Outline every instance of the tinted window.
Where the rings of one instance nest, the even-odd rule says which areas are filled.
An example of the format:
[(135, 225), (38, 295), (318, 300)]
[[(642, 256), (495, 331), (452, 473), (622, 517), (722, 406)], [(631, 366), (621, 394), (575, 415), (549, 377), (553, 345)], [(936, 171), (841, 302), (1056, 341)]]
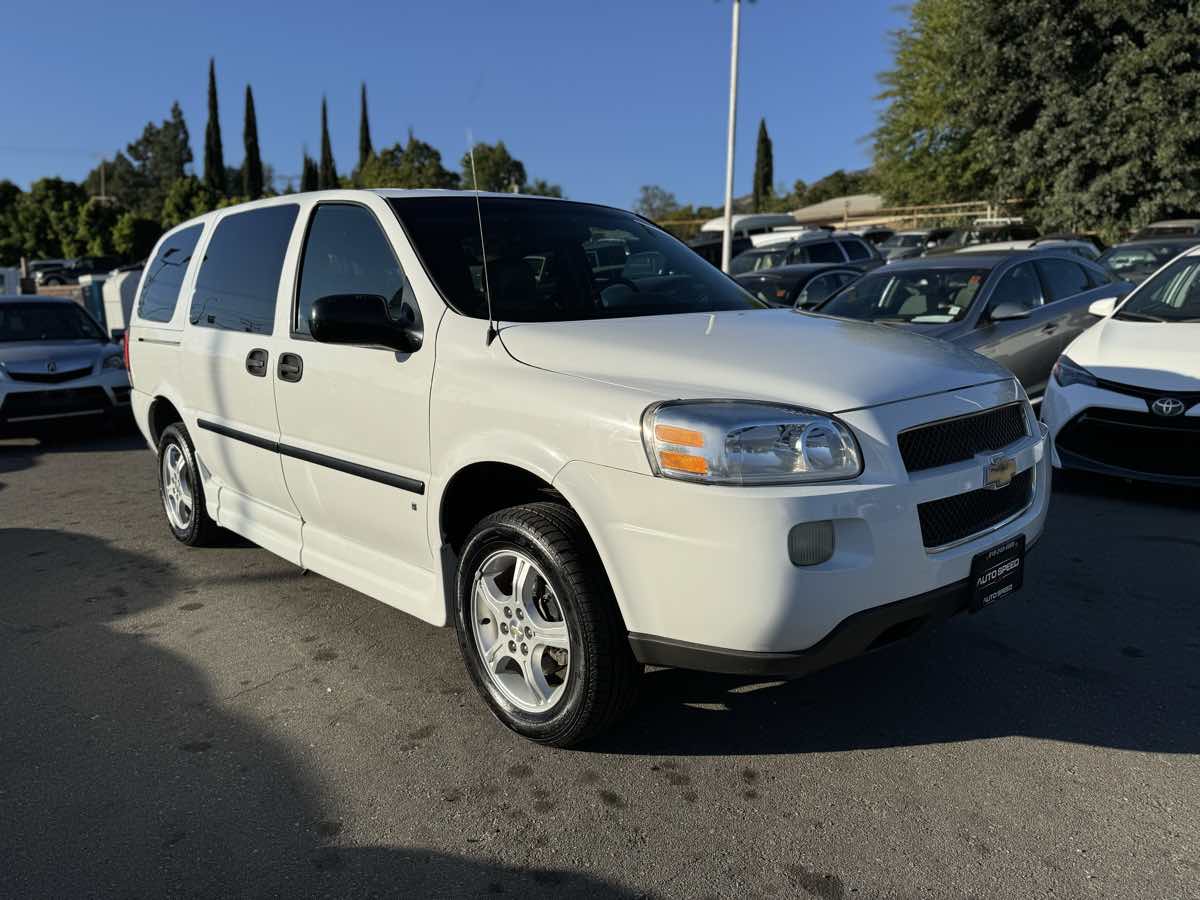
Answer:
[[(487, 318), (489, 294), (496, 319), (515, 322), (556, 321), (764, 308), (761, 302), (665, 232), (631, 214), (608, 208), (573, 202), (487, 197), (479, 199), (484, 242), (475, 197), (395, 198), (392, 205), (439, 290), (455, 309), (474, 318)], [(625, 263), (618, 273), (604, 267), (589, 249), (598, 241), (620, 242), (626, 249)]]
[(147, 269), (138, 302), (137, 315), (144, 320), (156, 322), (168, 322), (173, 317), (185, 273), (203, 229), (203, 225), (195, 225), (175, 233), (164, 240)]
[(805, 245), (800, 248), (803, 255), (803, 261), (811, 263), (840, 263), (845, 261), (843, 256), (836, 243), (832, 241), (827, 241)]
[(997, 286), (991, 301), (992, 309), (1002, 303), (1012, 303), (1024, 309), (1033, 309), (1043, 303), (1041, 286), (1032, 264), (1024, 263), (1006, 273)]
[(416, 308), (410, 287), (387, 239), (374, 215), (364, 207), (347, 204), (320, 204), (311, 219), (302, 259), (293, 329), (297, 334), (310, 334), (309, 319), (313, 302), (322, 297), (338, 294), (361, 294), (381, 296), (387, 301), (389, 312), (393, 319), (415, 322)]
[(284, 257), (298, 210), (294, 203), (260, 208), (227, 216), (221, 220), (207, 246), (198, 276), (190, 312), (190, 321), (195, 325), (260, 334), (272, 334), (276, 298)]
[(1114, 316), (1119, 319), (1177, 322), (1200, 322), (1200, 257), (1188, 256), (1177, 260), (1162, 269), (1132, 294), (1127, 302), (1119, 308)]
[(1066, 260), (1049, 259), (1037, 261), (1036, 265), (1045, 286), (1047, 303), (1059, 300), (1087, 291), (1090, 287), (1086, 274), (1082, 266)]
[(0, 303), (0, 342), (86, 340), (103, 341), (107, 339), (99, 326), (84, 310), (73, 303), (41, 301), (25, 303)]
[(857, 241), (844, 241), (839, 243), (850, 260), (856, 260), (869, 259), (871, 255), (869, 251), (865, 245)]
[(961, 319), (966, 313), (989, 273), (988, 269), (966, 268), (956, 269), (938, 267), (927, 269), (878, 269), (854, 281), (836, 294), (819, 309), (822, 313), (852, 319), (934, 323), (946, 323)]
[(806, 308), (815, 306), (828, 298), (840, 288), (844, 283), (839, 273), (827, 273), (817, 275), (810, 279), (798, 299), (800, 304)]

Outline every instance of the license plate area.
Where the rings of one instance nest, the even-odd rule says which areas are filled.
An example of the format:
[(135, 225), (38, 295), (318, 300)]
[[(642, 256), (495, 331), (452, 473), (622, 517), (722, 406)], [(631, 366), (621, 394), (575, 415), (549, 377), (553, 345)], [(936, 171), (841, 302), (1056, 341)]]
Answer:
[(1019, 535), (973, 557), (971, 570), (972, 592), (970, 607), (972, 612), (978, 611), (1005, 597), (1014, 593), (1022, 587), (1025, 561), (1025, 535)]

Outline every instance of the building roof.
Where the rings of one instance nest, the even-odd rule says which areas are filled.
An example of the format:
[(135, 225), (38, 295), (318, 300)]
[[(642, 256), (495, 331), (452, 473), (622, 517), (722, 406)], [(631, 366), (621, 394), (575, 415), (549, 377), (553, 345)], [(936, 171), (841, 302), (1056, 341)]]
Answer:
[(793, 218), (798, 222), (825, 222), (837, 220), (847, 216), (852, 217), (870, 215), (885, 207), (883, 196), (876, 194), (856, 194), (835, 198), (792, 211)]

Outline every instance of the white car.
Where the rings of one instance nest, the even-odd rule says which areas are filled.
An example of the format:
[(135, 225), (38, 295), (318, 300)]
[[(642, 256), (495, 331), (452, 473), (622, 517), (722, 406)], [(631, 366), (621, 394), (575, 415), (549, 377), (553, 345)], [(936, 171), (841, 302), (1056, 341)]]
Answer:
[[(536, 741), (565, 747), (600, 732), (631, 703), (644, 663), (748, 673), (802, 673), (885, 645), (962, 610), (982, 608), (1021, 586), (1024, 552), (1041, 534), (1050, 493), (1045, 440), (1021, 387), (1000, 365), (947, 344), (889, 329), (771, 309), (652, 223), (617, 209), (551, 199), (456, 192), (378, 190), (289, 195), (220, 210), (183, 224), (163, 237), (143, 278), (130, 333), (134, 416), (158, 456), (161, 493), (170, 530), (184, 544), (204, 543), (222, 525), (280, 555), (436, 625), (454, 625), (467, 668), (486, 701), (505, 725)], [(605, 272), (585, 248), (600, 237), (625, 243), (627, 266)]]
[(0, 296), (0, 435), (27, 434), (74, 419), (93, 420), (111, 417), (129, 409), (130, 392), (122, 349), (83, 308), (71, 300), (33, 295)]
[(1073, 341), (1056, 364), (1041, 411), (1053, 441), (1053, 466), (1181, 485), (1200, 485), (1200, 246), (1181, 254), (1137, 287), (1119, 306), (1114, 300), (1097, 301), (1089, 311), (1105, 318)]

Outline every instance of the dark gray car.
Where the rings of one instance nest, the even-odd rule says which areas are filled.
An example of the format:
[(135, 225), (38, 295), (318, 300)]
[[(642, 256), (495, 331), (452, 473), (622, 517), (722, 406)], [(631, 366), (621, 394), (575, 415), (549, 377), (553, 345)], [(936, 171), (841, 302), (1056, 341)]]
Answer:
[(1093, 301), (1126, 295), (1134, 285), (1116, 280), (1105, 268), (1068, 253), (1041, 250), (998, 254), (976, 253), (898, 261), (871, 272), (839, 291), (817, 309), (821, 314), (878, 322), (941, 338), (976, 351), (1004, 365), (1017, 376), (1032, 399), (1042, 395), (1055, 362), (1068, 343), (1098, 320), (1087, 311)]

